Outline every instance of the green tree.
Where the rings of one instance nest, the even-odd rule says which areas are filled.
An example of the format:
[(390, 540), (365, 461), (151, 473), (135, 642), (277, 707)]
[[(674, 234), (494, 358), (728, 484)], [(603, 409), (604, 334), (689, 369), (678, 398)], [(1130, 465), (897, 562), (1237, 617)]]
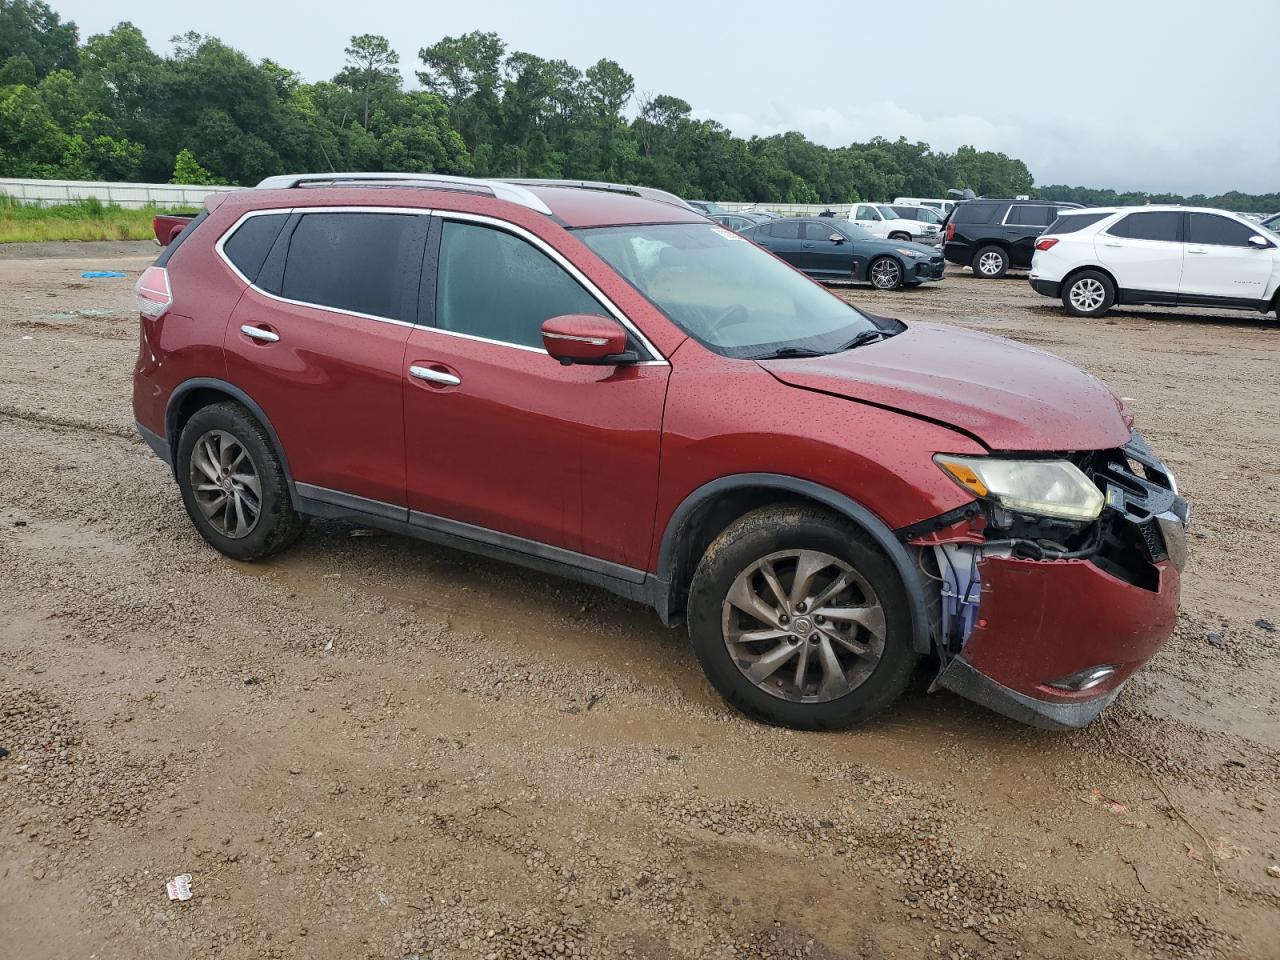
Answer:
[(29, 85), (34, 85), (34, 81), (55, 70), (76, 68), (78, 64), (78, 29), (73, 22), (63, 22), (57, 13), (41, 0), (0, 0), (0, 64), (5, 64), (15, 56), (22, 57), (33, 66), (36, 76)]
[(173, 174), (169, 181), (173, 184), (196, 185), (220, 185), (221, 181), (215, 177), (198, 162), (192, 151), (184, 147), (178, 153), (176, 157)]
[(375, 89), (398, 90), (400, 80), (398, 68), (399, 56), (390, 46), (389, 41), (385, 37), (369, 34), (352, 36), (350, 44), (345, 50), (347, 65), (335, 78), (335, 83), (345, 87), (360, 96), (363, 107), (362, 125), (367, 132), (369, 126), (370, 97)]

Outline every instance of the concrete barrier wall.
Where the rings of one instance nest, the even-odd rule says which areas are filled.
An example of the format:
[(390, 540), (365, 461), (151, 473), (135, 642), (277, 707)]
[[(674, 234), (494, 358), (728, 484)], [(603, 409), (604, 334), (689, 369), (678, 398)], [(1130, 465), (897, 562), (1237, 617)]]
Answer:
[(140, 208), (150, 205), (165, 207), (200, 207), (211, 193), (240, 189), (235, 187), (109, 182), (0, 178), (0, 194), (11, 196), (24, 201), (48, 206), (94, 197), (106, 204), (113, 204), (128, 208)]

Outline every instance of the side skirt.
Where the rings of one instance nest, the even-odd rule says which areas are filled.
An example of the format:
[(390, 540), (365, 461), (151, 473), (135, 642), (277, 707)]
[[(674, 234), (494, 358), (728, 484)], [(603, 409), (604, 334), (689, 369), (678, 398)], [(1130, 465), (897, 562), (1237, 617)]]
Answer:
[(302, 513), (319, 518), (353, 520), (369, 526), (432, 543), (507, 562), (604, 589), (625, 598), (657, 608), (658, 598), (666, 595), (666, 583), (650, 573), (539, 542), (386, 503), (304, 483), (297, 483), (295, 507)]

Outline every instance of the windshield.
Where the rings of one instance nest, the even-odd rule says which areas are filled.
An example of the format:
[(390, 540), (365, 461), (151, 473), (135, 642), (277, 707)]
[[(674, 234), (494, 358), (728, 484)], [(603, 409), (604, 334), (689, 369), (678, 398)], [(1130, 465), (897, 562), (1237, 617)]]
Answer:
[(832, 225), (835, 230), (842, 233), (847, 237), (854, 240), (869, 240), (876, 239), (871, 233), (864, 228), (850, 221), (837, 220), (833, 220)]
[(1261, 226), (1276, 236), (1280, 238), (1280, 216), (1276, 216), (1263, 221)]
[(715, 352), (734, 358), (764, 358), (785, 351), (824, 353), (839, 350), (861, 333), (879, 329), (864, 314), (747, 240), (720, 227), (704, 224), (668, 224), (583, 229), (575, 232), (593, 250), (684, 331)]
[(899, 219), (898, 215), (890, 206), (876, 206), (876, 208), (886, 220)]

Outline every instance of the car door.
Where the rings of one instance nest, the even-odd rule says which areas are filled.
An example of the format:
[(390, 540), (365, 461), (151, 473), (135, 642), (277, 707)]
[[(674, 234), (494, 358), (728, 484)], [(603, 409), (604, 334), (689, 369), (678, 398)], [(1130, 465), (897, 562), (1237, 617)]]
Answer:
[[(1180, 302), (1245, 301), (1255, 304), (1264, 298), (1274, 269), (1275, 246), (1262, 232), (1230, 218), (1212, 213), (1190, 212), (1186, 216), (1185, 256), (1179, 293)], [(1270, 246), (1256, 247), (1249, 243), (1249, 237), (1261, 236)]]
[[(278, 437), (299, 493), (318, 499), (404, 515), (406, 506), (402, 367), (405, 346), (416, 315), (419, 279), (429, 216), (412, 211), (369, 208), (330, 209), (275, 214), (282, 226), (270, 251), (252, 270), (251, 282), (235, 308), (224, 338), (227, 381), (240, 388), (262, 408)], [(222, 256), (233, 264), (240, 229), (251, 228), (259, 215), (251, 215), (219, 245)]]
[(795, 220), (777, 220), (760, 226), (753, 238), (760, 246), (764, 247), (787, 262), (800, 269), (804, 269), (805, 249), (803, 245), (801, 221)]
[[(801, 240), (803, 251), (800, 258), (800, 267), (813, 276), (849, 279), (851, 272), (850, 243), (830, 223), (819, 220), (811, 220), (803, 222), (803, 235)], [(840, 238), (839, 242), (832, 240), (833, 236)]]
[(432, 230), (422, 288), (422, 323), (411, 332), (402, 367), (410, 523), (593, 569), (601, 562), (631, 571), (617, 574), (634, 579), (647, 563), (656, 500), (662, 412), (670, 367), (632, 327), (633, 345), (645, 362), (620, 366), (561, 365), (543, 350), (540, 327), (547, 318), (569, 314), (597, 314), (624, 319), (613, 305), (545, 241), (506, 223), (467, 215), (439, 214)]
[(1127, 215), (1095, 235), (1095, 251), (1100, 263), (1112, 273), (1122, 291), (1133, 291), (1154, 302), (1175, 303), (1181, 283), (1184, 262), (1182, 237), (1183, 217), (1179, 211), (1139, 211)]
[(1003, 234), (1010, 253), (1010, 260), (1012, 267), (1029, 268), (1034, 252), (1034, 245), (1039, 236), (1056, 217), (1056, 208), (1050, 205), (1038, 204), (1019, 204), (1015, 203), (1010, 205), (1003, 219)]

